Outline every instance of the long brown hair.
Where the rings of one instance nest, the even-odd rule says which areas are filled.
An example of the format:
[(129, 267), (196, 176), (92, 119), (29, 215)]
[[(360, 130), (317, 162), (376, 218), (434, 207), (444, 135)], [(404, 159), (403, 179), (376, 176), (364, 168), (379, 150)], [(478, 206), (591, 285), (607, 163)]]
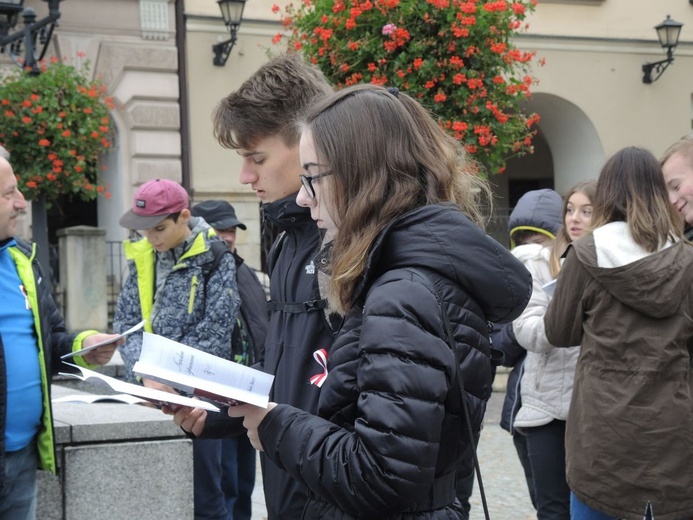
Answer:
[(560, 260), (563, 254), (570, 243), (571, 239), (565, 226), (565, 219), (567, 212), (569, 201), (573, 194), (578, 193), (584, 194), (591, 203), (594, 204), (595, 196), (597, 189), (597, 183), (594, 181), (583, 181), (572, 187), (563, 198), (562, 214), (562, 225), (553, 243), (549, 261), (550, 265), (550, 271), (553, 277), (557, 276), (560, 270), (561, 265)]
[(330, 184), (334, 210), (333, 218), (339, 225), (332, 252), (332, 274), (329, 293), (330, 307), (345, 314), (351, 306), (355, 288), (364, 271), (369, 252), (376, 238), (387, 225), (400, 216), (417, 207), (448, 201), (455, 202), (465, 213), (478, 222), (480, 218), (479, 198), (490, 193), (487, 182), (467, 171), (458, 144), (442, 130), (422, 107), (406, 94), (371, 85), (357, 85), (336, 92), (309, 111), (306, 123), (311, 132), (317, 157), (328, 166), (333, 175), (325, 179)]
[(592, 224), (592, 229), (617, 221), (626, 222), (634, 241), (648, 252), (656, 252), (669, 240), (683, 239), (680, 222), (674, 207), (670, 204), (664, 179), (659, 161), (647, 150), (637, 147), (626, 147), (613, 155), (603, 166), (598, 180)]

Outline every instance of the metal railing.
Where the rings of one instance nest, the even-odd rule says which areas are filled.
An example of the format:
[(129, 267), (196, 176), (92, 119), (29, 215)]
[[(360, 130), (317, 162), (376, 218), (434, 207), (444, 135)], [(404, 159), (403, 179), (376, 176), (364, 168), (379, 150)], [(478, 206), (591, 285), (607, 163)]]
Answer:
[(124, 256), (122, 241), (106, 241), (106, 249), (107, 303), (107, 310), (109, 331), (112, 327), (113, 319), (116, 309), (118, 298), (124, 282), (127, 276), (127, 263)]

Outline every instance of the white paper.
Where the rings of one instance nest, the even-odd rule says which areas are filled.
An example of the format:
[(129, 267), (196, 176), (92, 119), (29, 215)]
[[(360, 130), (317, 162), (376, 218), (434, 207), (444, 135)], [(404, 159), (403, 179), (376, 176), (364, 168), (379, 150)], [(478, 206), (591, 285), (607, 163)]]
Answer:
[(113, 343), (137, 331), (144, 327), (146, 320), (142, 320), (141, 322), (119, 335), (111, 339), (104, 341), (98, 343), (74, 352), (69, 353), (62, 356), (61, 357), (63, 360), (73, 356), (82, 355), (99, 347), (102, 346)]
[(140, 356), (132, 370), (142, 377), (156, 380), (185, 392), (213, 399), (224, 404), (232, 404), (236, 401), (255, 405), (266, 408), (269, 403), (269, 393), (275, 376), (260, 371), (213, 355), (157, 335), (145, 332)]
[(557, 278), (543, 285), (542, 288), (545, 292), (551, 296), (553, 296), (556, 286), (557, 282)]
[(52, 399), (52, 403), (84, 403), (91, 404), (99, 402), (118, 402), (128, 404), (135, 404), (146, 403), (146, 400), (127, 394), (122, 393), (106, 395), (104, 394), (87, 394), (74, 394)]
[(62, 375), (94, 383), (105, 384), (117, 392), (129, 394), (149, 401), (159, 405), (171, 404), (183, 406), (201, 408), (212, 411), (218, 412), (219, 408), (210, 403), (201, 400), (183, 396), (176, 394), (125, 382), (73, 364), (67, 363), (67, 365), (72, 366), (79, 370), (82, 374), (66, 373), (59, 373)]

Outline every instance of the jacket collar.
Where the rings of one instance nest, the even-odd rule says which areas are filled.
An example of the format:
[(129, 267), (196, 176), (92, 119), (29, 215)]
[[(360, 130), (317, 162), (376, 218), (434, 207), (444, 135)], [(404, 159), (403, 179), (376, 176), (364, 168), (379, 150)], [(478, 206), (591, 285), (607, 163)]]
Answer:
[(310, 209), (299, 206), (296, 202), (297, 192), (292, 195), (271, 203), (264, 204), (261, 208), (263, 220), (266, 218), (282, 229), (290, 228), (294, 226), (301, 225), (311, 221), (310, 213)]

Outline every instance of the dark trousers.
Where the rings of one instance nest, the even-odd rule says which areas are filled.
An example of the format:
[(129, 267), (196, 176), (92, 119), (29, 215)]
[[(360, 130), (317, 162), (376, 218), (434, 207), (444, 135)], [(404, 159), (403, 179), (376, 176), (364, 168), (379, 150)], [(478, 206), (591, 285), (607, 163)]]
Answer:
[(527, 444), (527, 437), (514, 430), (512, 434), (513, 441), (519, 460), (523, 469), (531, 502), (535, 509), (537, 509), (536, 500), (536, 495), (534, 487), (534, 481), (532, 473), (531, 464), (529, 458)]
[(194, 492), (195, 520), (251, 520), (251, 497), (255, 481), (256, 452), (245, 434), (232, 439), (193, 439)]
[(526, 434), (528, 452), (534, 483), (538, 520), (570, 520), (570, 490), (566, 481), (565, 450), (564, 440), (566, 421), (554, 420), (548, 424), (539, 427), (523, 428)]

